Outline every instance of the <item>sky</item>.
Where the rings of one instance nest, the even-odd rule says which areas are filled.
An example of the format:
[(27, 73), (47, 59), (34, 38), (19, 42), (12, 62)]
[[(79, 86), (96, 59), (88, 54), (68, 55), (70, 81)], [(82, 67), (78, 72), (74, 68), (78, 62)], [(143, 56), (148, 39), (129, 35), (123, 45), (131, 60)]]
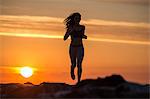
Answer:
[[(149, 8), (149, 4), (148, 0), (0, 0), (0, 68), (0, 82), (3, 83), (16, 82), (23, 83), (29, 81), (36, 84), (43, 82), (63, 82), (71, 84), (75, 83), (75, 81), (72, 81), (70, 75), (70, 70), (69, 47), (70, 39), (63, 41), (63, 36), (66, 31), (63, 22), (63, 20), (73, 12), (80, 12), (82, 16), (81, 24), (83, 24), (87, 27), (85, 33), (88, 37), (88, 39), (82, 41), (84, 42), (85, 54), (83, 62), (83, 72), (82, 79), (92, 78), (103, 77), (114, 74), (120, 74), (127, 80), (140, 83), (149, 83), (150, 80), (149, 75), (149, 54), (150, 48), (149, 32), (150, 26), (148, 18)], [(29, 78), (25, 78), (20, 75), (17, 69), (24, 66), (29, 66), (35, 69), (33, 76)]]

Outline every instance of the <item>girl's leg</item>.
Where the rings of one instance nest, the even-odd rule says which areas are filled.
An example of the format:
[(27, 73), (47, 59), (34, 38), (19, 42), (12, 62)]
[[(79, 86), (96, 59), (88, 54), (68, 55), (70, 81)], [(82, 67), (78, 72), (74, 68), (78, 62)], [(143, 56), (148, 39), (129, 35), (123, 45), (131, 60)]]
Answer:
[(81, 78), (82, 72), (82, 62), (84, 55), (84, 47), (82, 46), (80, 47), (78, 47), (77, 57), (77, 61), (78, 73), (77, 71), (78, 75), (78, 81), (79, 83)]
[(76, 66), (76, 51), (75, 47), (70, 46), (69, 54), (70, 54), (71, 63), (71, 67), (70, 74), (71, 72), (71, 77), (74, 81), (75, 77), (74, 70)]

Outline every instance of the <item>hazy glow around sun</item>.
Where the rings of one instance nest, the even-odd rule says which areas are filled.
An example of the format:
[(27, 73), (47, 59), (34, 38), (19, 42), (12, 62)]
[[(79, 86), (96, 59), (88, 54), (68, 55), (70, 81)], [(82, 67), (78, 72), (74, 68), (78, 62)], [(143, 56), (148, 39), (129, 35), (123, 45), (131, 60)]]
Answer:
[(33, 69), (27, 66), (26, 67), (22, 67), (20, 70), (20, 74), (24, 77), (27, 78), (31, 77), (33, 74)]

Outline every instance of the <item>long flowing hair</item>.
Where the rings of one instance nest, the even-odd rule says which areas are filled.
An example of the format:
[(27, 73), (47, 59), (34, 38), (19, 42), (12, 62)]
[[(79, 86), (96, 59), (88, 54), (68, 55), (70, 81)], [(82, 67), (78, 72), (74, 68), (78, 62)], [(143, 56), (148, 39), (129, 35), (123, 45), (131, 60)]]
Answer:
[(80, 16), (81, 18), (81, 14), (77, 12), (73, 13), (67, 17), (64, 21), (64, 25), (65, 23), (67, 30), (70, 26), (71, 27), (75, 24), (74, 19), (75, 16)]

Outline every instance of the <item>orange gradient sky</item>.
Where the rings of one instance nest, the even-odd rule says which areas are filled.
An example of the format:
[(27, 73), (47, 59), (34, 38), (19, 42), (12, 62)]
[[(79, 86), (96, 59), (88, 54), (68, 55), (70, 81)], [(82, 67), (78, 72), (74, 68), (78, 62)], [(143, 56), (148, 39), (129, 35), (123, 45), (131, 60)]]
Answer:
[[(72, 81), (70, 75), (70, 70), (69, 47), (70, 39), (64, 42), (63, 40), (63, 36), (65, 32), (65, 27), (63, 23), (64, 18), (68, 16), (70, 13), (78, 11), (82, 14), (82, 19), (81, 24), (84, 24), (86, 27), (86, 35), (88, 36), (88, 40), (84, 40), (85, 56), (83, 62), (83, 74), (82, 79), (90, 78), (94, 78), (107, 76), (113, 74), (119, 74), (123, 76), (127, 80), (140, 83), (149, 83), (149, 58), (150, 44), (149, 35), (150, 25), (148, 22), (148, 1), (146, 0), (102, 0), (10, 0), (0, 0), (0, 6), (1, 10), (0, 14), (0, 83), (4, 83), (15, 82), (23, 83), (28, 81), (37, 84), (43, 82), (64, 82), (72, 84), (76, 81)], [(24, 66), (30, 66), (35, 70), (33, 75), (29, 78), (25, 78), (20, 75), (17, 69)]]

